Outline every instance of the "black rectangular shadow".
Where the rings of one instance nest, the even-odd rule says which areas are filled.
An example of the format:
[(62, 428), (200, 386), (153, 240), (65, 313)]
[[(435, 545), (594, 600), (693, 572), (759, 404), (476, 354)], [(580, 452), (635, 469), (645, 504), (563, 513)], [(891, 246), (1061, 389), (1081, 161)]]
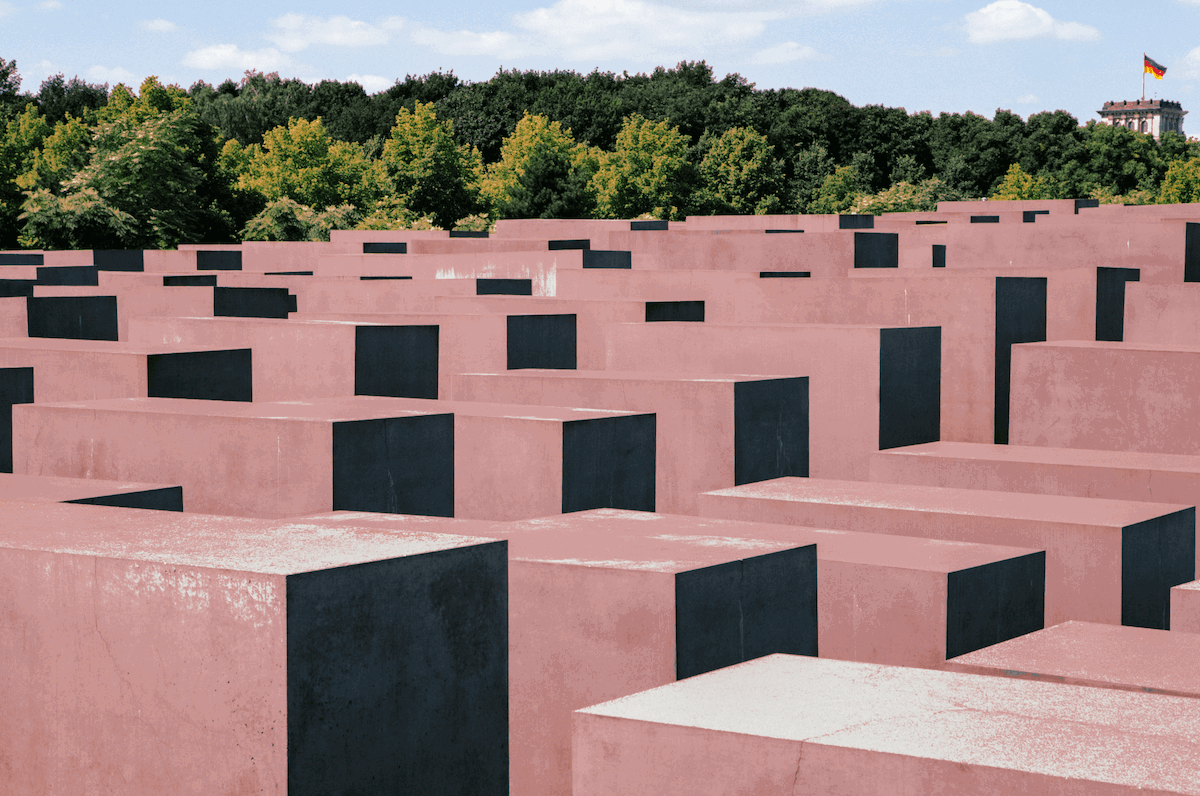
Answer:
[(34, 265), (39, 266), (44, 264), (44, 255), (39, 253), (0, 253), (0, 266), (17, 265)]
[(668, 221), (664, 220), (645, 220), (641, 221), (630, 221), (630, 231), (664, 231), (668, 230)]
[(96, 266), (50, 266), (37, 268), (36, 284), (40, 285), (61, 286), (98, 286), (98, 270)]
[(1074, 199), (1074, 211), (1077, 215), (1080, 209), (1093, 208), (1099, 207), (1099, 199)]
[(1184, 282), (1200, 282), (1200, 223), (1186, 222), (1185, 227), (1184, 273)]
[(999, 223), (999, 215), (972, 215), (969, 222), (973, 224), (978, 223)]
[(486, 231), (452, 230), (448, 233), (450, 238), (488, 238), (490, 234)]
[(117, 297), (113, 296), (64, 296), (60, 297), (27, 297), (27, 333), (29, 337), (118, 341)]
[(1045, 570), (1046, 552), (1036, 552), (954, 572), (947, 573), (946, 634), (946, 659), (952, 658), (1044, 628)]
[(120, 493), (109, 495), (65, 501), (67, 503), (108, 506), (137, 509), (183, 512), (182, 489), (181, 485), (156, 489)]
[(34, 403), (34, 369), (30, 366), (16, 368), (0, 368), (0, 472), (13, 473), (13, 453), (12, 449), (13, 435), (12, 421), (13, 417), (12, 405)]
[(870, 229), (874, 229), (874, 216), (867, 214), (843, 214), (839, 216), (839, 229), (844, 230)]
[(1174, 586), (1195, 580), (1195, 531), (1196, 507), (1188, 508), (1121, 528), (1121, 625), (1170, 630), (1170, 590)]
[(944, 268), (946, 259), (946, 244), (932, 244), (932, 267), (937, 268)]
[(225, 270), (238, 271), (242, 270), (242, 252), (237, 250), (232, 251), (218, 250), (197, 250), (196, 255), (197, 270)]
[(507, 315), (507, 369), (575, 369), (577, 360), (576, 314), (556, 314), (552, 315)]
[(0, 279), (0, 297), (24, 297), (28, 298), (33, 296), (33, 290), (36, 280), (16, 280)]
[(333, 422), (333, 509), (385, 513), (452, 517), (454, 512), (454, 417), (451, 413), (339, 422)]
[(597, 250), (585, 249), (582, 255), (582, 268), (631, 269), (631, 252), (615, 250)]
[(562, 239), (560, 240), (548, 240), (548, 251), (567, 250), (590, 250), (590, 239)]
[(943, 225), (949, 223), (945, 220), (916, 220), (914, 225)]
[(287, 288), (261, 287), (213, 287), (213, 317), (233, 317), (287, 319), (290, 312), (295, 312), (295, 296), (291, 295)]
[(274, 271), (272, 272), (264, 272), (264, 275), (296, 276), (314, 276), (314, 271)]
[(898, 268), (898, 233), (854, 232), (854, 268)]
[(215, 275), (179, 275), (163, 276), (163, 286), (209, 286), (216, 287), (217, 283), (217, 276)]
[(476, 295), (507, 295), (532, 296), (532, 279), (476, 278)]
[(1022, 219), (1023, 223), (1035, 223), (1038, 215), (1049, 215), (1049, 210), (1027, 210), (1022, 212)]
[(805, 477), (809, 476), (809, 382), (807, 376), (739, 382), (734, 383), (734, 478), (737, 485), (788, 476)]
[(767, 234), (799, 234), (804, 233), (804, 229), (767, 229), (763, 231)]
[(818, 652), (817, 637), (817, 569), (816, 544), (795, 548), (677, 573), (675, 577), (675, 595), (676, 679), (682, 679), (776, 653), (816, 656)]
[(359, 276), (360, 281), (369, 281), (392, 280), (410, 280), (414, 278), (411, 276), (394, 276), (387, 275), (383, 276)]
[(435, 325), (405, 325), (401, 326), (357, 326), (355, 344), (355, 395), (365, 395), (433, 399), (438, 399), (439, 326)]
[(386, 254), (407, 254), (407, 246), (406, 242), (364, 242), (362, 245), (362, 253), (367, 254), (383, 253)]
[(562, 483), (562, 513), (601, 508), (611, 508), (653, 512), (655, 508), (656, 450), (656, 414), (635, 415), (568, 421), (563, 422)]
[(704, 322), (705, 301), (683, 301), (661, 302), (647, 301), (645, 305), (645, 322)]
[(330, 794), (468, 794), (475, 796), (507, 796), (509, 785), (508, 605), (507, 542), (503, 540), (286, 576), (287, 793), (297, 796), (326, 796)]
[(249, 348), (241, 349), (153, 354), (147, 356), (147, 373), (148, 397), (156, 397), (251, 402), (253, 398), (252, 354)]
[(941, 326), (888, 328), (880, 330), (879, 441), (880, 450), (936, 441), (940, 439)]
[(759, 278), (810, 278), (812, 273), (808, 271), (759, 271)]
[(144, 254), (142, 250), (93, 250), (93, 263), (100, 271), (117, 271), (140, 272), (144, 271)]
[(994, 413), (994, 444), (1008, 444), (1010, 410), (1011, 348), (1013, 344), (1045, 341), (1047, 325), (1047, 279), (1043, 277), (996, 277)]
[(1104, 267), (1097, 267), (1095, 337), (1096, 341), (1123, 341), (1125, 290), (1126, 283), (1132, 281), (1140, 281), (1140, 269)]

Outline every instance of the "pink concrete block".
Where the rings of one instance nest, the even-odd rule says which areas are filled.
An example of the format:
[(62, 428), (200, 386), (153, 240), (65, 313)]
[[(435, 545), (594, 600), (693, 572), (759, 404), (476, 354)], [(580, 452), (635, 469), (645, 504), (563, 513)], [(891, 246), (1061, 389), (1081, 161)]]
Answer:
[(182, 511), (182, 489), (177, 486), (166, 486), (160, 483), (139, 483), (5, 473), (0, 473), (0, 500), (13, 500), (39, 502), (72, 503), (177, 511)]
[(1171, 589), (1170, 605), (1174, 629), (1185, 632), (1200, 633), (1200, 581), (1193, 581), (1175, 586)]
[(791, 656), (778, 654), (575, 712), (573, 730), (573, 796), (689, 795), (697, 793), (840, 793), (872, 796), (945, 792), (969, 796), (1009, 793), (1132, 796), (1139, 794), (1197, 794), (1200, 781), (1200, 705), (1194, 699)]
[(459, 401), (407, 399), (390, 399), (393, 406), (420, 414), (453, 413), (453, 517), (466, 519), (517, 520), (605, 507), (652, 511), (656, 508), (656, 417), (647, 413)]
[(583, 254), (577, 250), (547, 251), (544, 246), (535, 251), (424, 255), (414, 254), (348, 254), (319, 256), (315, 270), (317, 276), (411, 276), (415, 279), (521, 278), (532, 280), (533, 295), (554, 296), (557, 271), (583, 269)]
[(940, 329), (936, 327), (895, 328), (768, 324), (727, 325), (704, 323), (619, 324), (608, 328), (607, 370), (699, 374), (772, 374), (809, 377), (810, 445), (810, 474), (819, 477), (866, 479), (870, 454), (882, 448), (940, 439)]
[(756, 274), (744, 272), (694, 271), (660, 271), (609, 269), (581, 269), (577, 271), (564, 269), (556, 274), (556, 296), (561, 299), (623, 300), (652, 301), (705, 301), (705, 321), (715, 323), (735, 323), (735, 286), (746, 280), (758, 279)]
[(475, 280), (464, 279), (361, 279), (356, 276), (326, 278), (314, 277), (295, 287), (299, 313), (374, 313), (397, 312), (433, 312), (435, 297), (456, 295), (467, 296), (476, 294)]
[(854, 268), (854, 235), (845, 231), (809, 234), (807, 230), (804, 234), (766, 234), (755, 232), (721, 234), (680, 232), (652, 233), (630, 231), (609, 233), (608, 248), (630, 251), (645, 258), (644, 265), (634, 264), (634, 268), (642, 267), (654, 270), (772, 271), (809, 271), (815, 276), (840, 276)]
[(26, 300), (22, 297), (0, 297), (0, 338), (26, 337), (28, 332), (28, 325), (26, 311)]
[[(808, 385), (803, 379), (769, 380), (762, 377), (658, 375), (637, 372), (528, 370), (486, 374), (459, 374), (452, 377), (455, 400), (555, 406), (587, 407), (656, 413), (657, 436), (656, 510), (674, 514), (696, 514), (698, 493), (752, 480), (786, 474), (806, 475), (809, 428), (806, 407)], [(767, 427), (762, 426), (756, 408), (772, 418)]]
[(453, 418), (435, 405), (424, 411), (398, 405), (395, 398), (358, 397), (287, 403), (245, 403), (158, 398), (117, 399), (71, 403), (24, 404), (13, 407), (13, 472), (26, 474), (174, 483), (183, 486), (186, 511), (257, 517), (284, 517), (344, 508), (349, 509), (451, 515), (453, 503)]
[(628, 220), (590, 219), (502, 219), (496, 222), (495, 238), (521, 238), (545, 240), (562, 239), (590, 239), (592, 249), (607, 249), (607, 233), (626, 231), (630, 229)]
[(434, 298), (435, 312), (451, 314), (467, 313), (478, 314), (491, 313), (509, 315), (572, 314), (576, 315), (576, 367), (585, 370), (603, 370), (606, 360), (606, 327), (613, 323), (637, 323), (646, 321), (646, 301), (616, 300), (567, 300), (551, 297), (503, 296), (456, 296)]
[(161, 274), (150, 274), (151, 279), (157, 277), (158, 283), (145, 284), (145, 273), (123, 273), (106, 277), (107, 286), (99, 287), (77, 286), (34, 286), (34, 296), (92, 296), (115, 295), (117, 300), (118, 340), (129, 341), (129, 325), (132, 320), (146, 317), (165, 316), (192, 316), (211, 317), (213, 313), (213, 292), (210, 287), (188, 286), (163, 287)]
[(1013, 349), (1011, 444), (1152, 452), (1192, 455), (1200, 450), (1200, 428), (1194, 422), (1200, 411), (1200, 348), (1162, 344), (1067, 341), (1017, 345)]
[(1050, 495), (1021, 494), (1016, 500), (1012, 493), (949, 488), (793, 478), (783, 478), (706, 493), (700, 498), (701, 515), (716, 517), (1017, 546), (1046, 550), (1045, 622), (1049, 625), (1072, 619), (1168, 629), (1170, 587), (1195, 579), (1195, 507)]
[[(0, 593), (6, 616), (0, 627), (0, 702), (6, 706), (0, 732), (6, 794), (294, 793), (312, 790), (459, 792), (461, 771), (476, 771), (482, 782), (505, 779), (507, 675), (505, 542), (397, 529), (391, 533), (101, 507), (5, 501), (0, 532)], [(470, 581), (469, 596), (446, 586)]]
[(89, 266), (93, 264), (93, 250), (58, 250), (44, 252), (44, 266)]
[(987, 675), (1196, 698), (1200, 696), (1200, 677), (1193, 666), (1200, 655), (1200, 634), (1070, 621), (957, 657), (945, 663), (948, 671)]
[(1177, 284), (1136, 284), (1126, 285), (1124, 341), (1132, 343), (1200, 346), (1200, 285), (1191, 283)]

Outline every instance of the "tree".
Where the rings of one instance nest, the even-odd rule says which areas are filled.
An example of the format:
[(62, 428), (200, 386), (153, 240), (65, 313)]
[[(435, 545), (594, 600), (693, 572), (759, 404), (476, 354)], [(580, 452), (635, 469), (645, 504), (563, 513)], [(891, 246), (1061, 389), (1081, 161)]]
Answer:
[(50, 128), (33, 103), (29, 103), (23, 113), (9, 120), (5, 127), (3, 137), (0, 141), (0, 248), (10, 248), (16, 245), (18, 236), (20, 207), (24, 197), (18, 179), (33, 167), (39, 148), (50, 132)]
[[(481, 183), (481, 193), (486, 202), (494, 209), (499, 217), (567, 217), (558, 215), (542, 216), (540, 210), (535, 216), (529, 216), (525, 210), (518, 211), (510, 207), (514, 195), (534, 156), (538, 158), (538, 176), (525, 183), (526, 192), (534, 185), (542, 186), (551, 174), (562, 172), (563, 187), (568, 179), (577, 170), (574, 165), (582, 149), (574, 140), (569, 129), (565, 129), (557, 122), (551, 122), (543, 115), (526, 113), (510, 136), (504, 140), (500, 159), (488, 167)], [(595, 205), (593, 201), (588, 201), (585, 189), (584, 194), (565, 201), (567, 206), (578, 207)], [(577, 175), (574, 182), (585, 186), (592, 173), (588, 171), (581, 179)], [(522, 200), (521, 207), (528, 207), (528, 200)]]
[(544, 142), (540, 142), (527, 154), (522, 172), (510, 190), (504, 209), (506, 217), (517, 218), (587, 218), (596, 205), (588, 187), (589, 172), (574, 167), (570, 155)]
[(10, 118), (18, 113), (26, 101), (19, 93), (22, 79), (15, 60), (10, 61), (0, 58), (0, 125), (5, 125)]
[(815, 199), (808, 207), (807, 212), (814, 214), (839, 214), (848, 212), (852, 206), (862, 195), (858, 176), (853, 166), (841, 166), (825, 179)]
[(965, 198), (960, 192), (946, 185), (936, 178), (932, 178), (915, 183), (899, 182), (873, 195), (860, 195), (849, 208), (850, 213), (875, 215), (898, 212), (936, 211), (938, 202), (958, 200)]
[(384, 147), (382, 160), (396, 197), (407, 209), (418, 216), (429, 215), (440, 228), (452, 228), (457, 220), (482, 209), (479, 193), (483, 162), (477, 149), (458, 144), (454, 137), (453, 122), (438, 120), (432, 103), (417, 103), (412, 111), (402, 107)]
[(687, 157), (689, 144), (677, 128), (669, 126), (667, 122), (652, 122), (635, 113), (625, 119), (613, 151), (604, 155), (592, 182), (597, 198), (597, 212), (601, 217), (633, 218), (647, 213), (661, 219), (681, 219), (685, 217), (691, 178)]
[(332, 229), (351, 229), (362, 220), (362, 216), (353, 205), (330, 206), (320, 212), (286, 197), (282, 197), (269, 202), (264, 210), (249, 221), (243, 229), (241, 235), (242, 240), (263, 241), (328, 241)]
[(358, 145), (332, 139), (319, 118), (311, 122), (293, 118), (288, 124), (266, 132), (262, 146), (253, 144), (240, 153), (231, 147), (223, 157), (238, 174), (235, 186), (238, 190), (258, 193), (267, 203), (285, 197), (314, 209), (351, 203), (359, 208), (372, 206), (384, 192), (384, 178), (380, 164), (368, 160)]
[(136, 220), (129, 214), (115, 207), (104, 199), (92, 188), (84, 188), (67, 195), (54, 195), (48, 189), (42, 188), (31, 193), (24, 203), (20, 217), (22, 227), (19, 242), (22, 247), (48, 249), (115, 249), (137, 247), (140, 238)]
[(1056, 188), (1050, 179), (1044, 176), (1034, 177), (1024, 172), (1019, 164), (1014, 163), (1009, 168), (1005, 176), (991, 195), (991, 199), (1004, 200), (1034, 200), (1058, 198)]
[(781, 189), (782, 173), (773, 151), (765, 136), (749, 128), (733, 127), (726, 130), (709, 149), (699, 167), (700, 186), (694, 202), (700, 211), (715, 214), (766, 214), (778, 212), (780, 208), (779, 193)]
[(59, 73), (44, 80), (41, 85), (37, 97), (39, 110), (51, 125), (64, 121), (69, 115), (82, 120), (88, 118), (89, 113), (106, 105), (108, 100), (108, 85), (88, 84), (77, 76), (66, 82), (63, 74)]
[(1188, 160), (1174, 162), (1167, 171), (1162, 183), (1159, 202), (1164, 203), (1187, 203), (1200, 202), (1200, 157), (1194, 157)]
[(92, 137), (92, 130), (80, 120), (68, 114), (65, 120), (55, 126), (52, 133), (45, 138), (40, 149), (36, 150), (28, 169), (15, 181), (22, 191), (31, 191), (44, 188), (55, 194), (60, 193), (64, 184), (87, 164)]
[(827, 177), (833, 174), (837, 167), (835, 161), (829, 155), (825, 147), (819, 144), (813, 144), (797, 154), (792, 169), (793, 176), (789, 183), (789, 194), (791, 201), (788, 208), (790, 212), (801, 213), (810, 212), (806, 209), (817, 197)]

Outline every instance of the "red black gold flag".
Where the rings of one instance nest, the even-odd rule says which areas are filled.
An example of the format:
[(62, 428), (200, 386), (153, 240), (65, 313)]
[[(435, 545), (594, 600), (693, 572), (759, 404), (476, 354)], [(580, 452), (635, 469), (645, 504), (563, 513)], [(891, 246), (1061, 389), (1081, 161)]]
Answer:
[(1144, 54), (1144, 73), (1149, 73), (1153, 75), (1155, 79), (1161, 80), (1165, 74), (1166, 68)]

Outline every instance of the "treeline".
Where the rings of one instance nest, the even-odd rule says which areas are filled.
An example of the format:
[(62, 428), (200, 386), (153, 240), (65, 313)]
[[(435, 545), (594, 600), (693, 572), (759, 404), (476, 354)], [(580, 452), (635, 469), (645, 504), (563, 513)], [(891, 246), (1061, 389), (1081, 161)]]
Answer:
[(678, 219), (690, 214), (735, 213), (879, 212), (932, 209), (939, 200), (959, 198), (1094, 198), (1135, 203), (1200, 200), (1200, 145), (1169, 132), (1159, 141), (1124, 128), (1079, 121), (1063, 110), (1022, 117), (999, 109), (992, 120), (972, 113), (938, 115), (881, 106), (856, 107), (835, 93), (810, 88), (759, 90), (735, 73), (718, 81), (703, 60), (645, 74), (499, 71), (489, 82), (467, 83), (449, 72), (407, 78), (372, 96), (354, 82), (323, 81), (314, 85), (255, 72), (217, 85), (165, 86), (151, 76), (136, 91), (56, 76), (43, 81), (37, 93), (23, 92), (16, 62), (0, 60), (0, 248), (156, 248), (191, 242), (327, 239), (330, 228), (481, 227), (503, 217), (652, 217)]

